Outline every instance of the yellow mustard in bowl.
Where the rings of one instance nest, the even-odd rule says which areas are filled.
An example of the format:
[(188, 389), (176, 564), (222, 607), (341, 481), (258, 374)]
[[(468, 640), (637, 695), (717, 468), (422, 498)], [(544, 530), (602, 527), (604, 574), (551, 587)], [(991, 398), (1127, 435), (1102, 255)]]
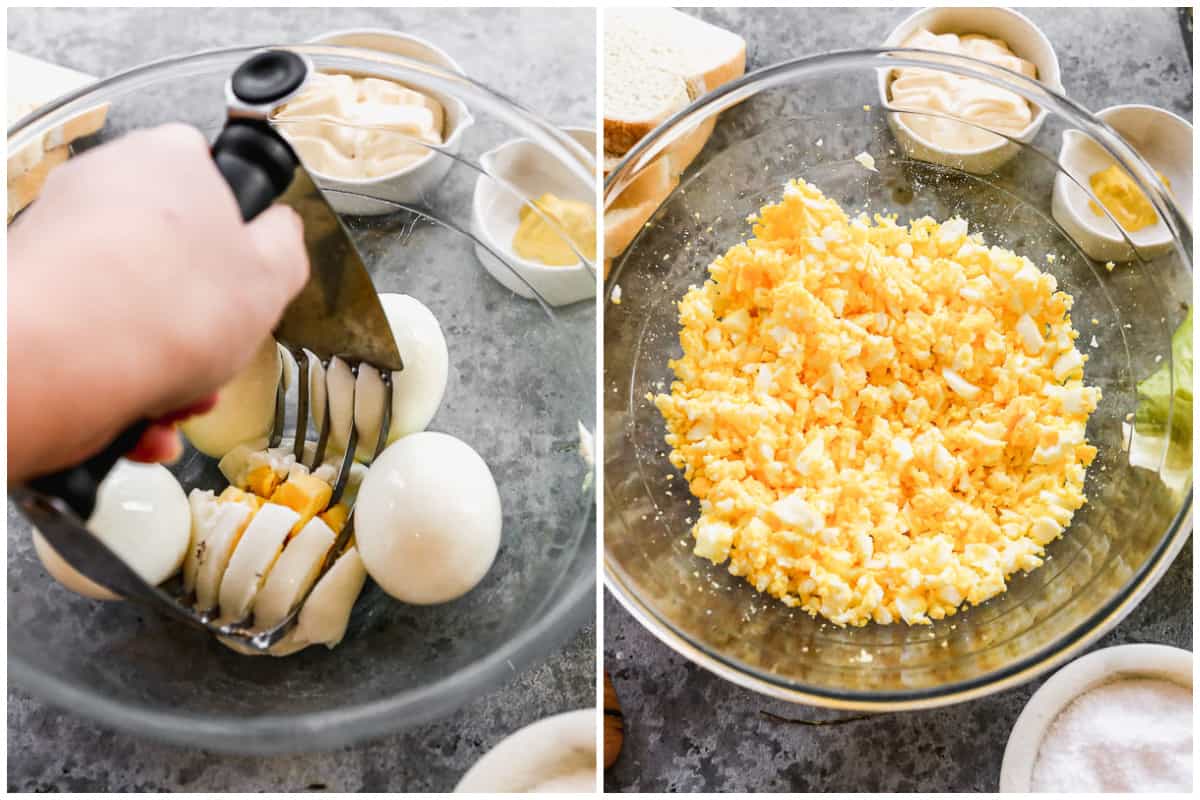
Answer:
[(590, 261), (594, 261), (596, 228), (594, 207), (587, 203), (564, 199), (548, 193), (533, 201), (540, 213), (527, 203), (519, 212), (520, 222), (512, 243), (513, 251), (522, 258), (549, 266), (572, 266), (579, 262), (576, 250)]
[[(1148, 199), (1128, 174), (1115, 163), (1107, 168), (1092, 174), (1090, 178), (1090, 184), (1095, 195), (1121, 227), (1130, 232), (1135, 232), (1158, 223), (1158, 216)], [(1095, 214), (1103, 217), (1104, 211), (1092, 199), (1088, 205)], [(1155, 172), (1159, 179), (1170, 189), (1170, 182), (1163, 174)]]

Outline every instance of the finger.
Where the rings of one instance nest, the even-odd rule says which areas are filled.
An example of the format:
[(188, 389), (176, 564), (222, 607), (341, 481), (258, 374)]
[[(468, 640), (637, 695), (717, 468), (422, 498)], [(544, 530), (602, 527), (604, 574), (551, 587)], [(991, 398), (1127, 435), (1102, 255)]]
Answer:
[(154, 423), (143, 434), (136, 447), (125, 456), (130, 460), (145, 463), (174, 463), (182, 455), (183, 449), (180, 437), (173, 425)]
[(303, 225), (300, 217), (294, 210), (284, 205), (273, 206), (252, 221), (248, 226), (253, 244), (263, 266), (264, 290), (270, 292), (269, 296), (280, 313), (284, 307), (303, 287), (308, 278), (309, 264), (303, 236)]
[(209, 145), (203, 133), (195, 127), (179, 122), (170, 122), (148, 130), (145, 134), (160, 142), (166, 147), (183, 156), (202, 155), (207, 156)]
[(214, 392), (201, 399), (182, 408), (166, 413), (154, 421), (160, 424), (172, 424), (181, 422), (191, 417), (206, 413), (216, 406), (218, 394)]

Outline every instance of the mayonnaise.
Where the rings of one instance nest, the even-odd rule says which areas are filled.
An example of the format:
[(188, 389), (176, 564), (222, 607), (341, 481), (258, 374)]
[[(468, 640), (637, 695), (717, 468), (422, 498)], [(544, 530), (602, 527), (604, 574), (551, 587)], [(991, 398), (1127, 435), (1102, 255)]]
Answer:
[[(1019, 94), (979, 80), (927, 68), (898, 69), (890, 87), (892, 107), (919, 113), (901, 114), (901, 120), (909, 129), (935, 146), (951, 151), (969, 151), (995, 146), (1004, 139), (981, 128), (1015, 136), (1031, 124), (1035, 111)], [(1005, 42), (980, 35), (935, 34), (921, 28), (902, 43), (903, 47), (933, 50), (976, 58), (1033, 78), (1037, 77), (1036, 66), (1012, 53)], [(927, 115), (931, 113), (951, 116), (964, 121), (962, 123)]]
[(318, 73), (312, 75), (309, 86), (300, 96), (281, 107), (273, 118), (282, 134), (288, 139), (308, 169), (334, 178), (351, 179), (373, 178), (392, 174), (411, 166), (434, 152), (420, 143), (439, 144), (443, 142), (444, 109), (436, 99), (388, 80)]

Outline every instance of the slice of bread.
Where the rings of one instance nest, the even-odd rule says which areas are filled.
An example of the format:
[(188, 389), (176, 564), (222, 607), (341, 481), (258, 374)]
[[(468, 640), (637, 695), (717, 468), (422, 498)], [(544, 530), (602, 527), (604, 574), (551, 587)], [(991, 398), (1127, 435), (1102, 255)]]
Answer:
[[(7, 124), (11, 127), (17, 120), (52, 100), (94, 82), (95, 78), (89, 75), (8, 50), (6, 58), (8, 72), (7, 93)], [(104, 125), (109, 104), (103, 104), (70, 118), (59, 127), (45, 134), (41, 142), (35, 143), (8, 157), (8, 174), (10, 178), (33, 168), (45, 152), (96, 132)]]
[[(624, 251), (644, 224), (675, 187), (678, 183), (678, 177), (672, 171), (669, 157), (665, 155), (658, 158), (642, 171), (605, 211), (605, 255), (610, 259)], [(606, 262), (605, 277), (608, 271), (608, 263)]]
[[(662, 122), (700, 96), (745, 73), (745, 42), (741, 37), (671, 8), (606, 9), (604, 39), (604, 172), (606, 177), (637, 142)], [(712, 132), (716, 117), (712, 117), (672, 144), (605, 211), (605, 277), (613, 258), (622, 253), (652, 214), (676, 186), (683, 171), (701, 151)]]
[(606, 151), (604, 152), (603, 167), (603, 176), (606, 178), (612, 172), (623, 157), (624, 156), (615, 154)]
[[(623, 155), (651, 130), (691, 102), (693, 95), (686, 80), (671, 71), (649, 65), (634, 57), (606, 57), (604, 108), (604, 141), (606, 151)], [(618, 46), (623, 49), (629, 47), (629, 42), (623, 40)]]
[[(69, 155), (68, 146), (77, 139), (93, 134), (104, 126), (109, 105), (105, 103), (79, 113), (7, 157), (8, 213), (9, 221), (35, 198), (50, 170), (64, 162)], [(8, 80), (7, 91), (7, 122), (10, 127), (18, 120), (46, 103), (96, 81), (92, 76), (8, 50), (7, 55)]]
[(67, 145), (61, 145), (45, 151), (33, 167), (20, 174), (7, 178), (7, 220), (11, 223), (16, 214), (26, 207), (36, 198), (50, 171), (67, 160), (69, 154)]
[(606, 151), (620, 156), (665, 119), (701, 95), (745, 73), (745, 42), (741, 37), (671, 8), (626, 8), (606, 10), (604, 40), (604, 76), (605, 86), (604, 127)]

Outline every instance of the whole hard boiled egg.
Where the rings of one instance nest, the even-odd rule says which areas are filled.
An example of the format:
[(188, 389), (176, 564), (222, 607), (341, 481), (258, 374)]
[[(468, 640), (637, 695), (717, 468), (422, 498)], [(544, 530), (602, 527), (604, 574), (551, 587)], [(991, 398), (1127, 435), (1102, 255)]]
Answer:
[[(158, 585), (174, 575), (183, 563), (190, 539), (191, 517), (187, 498), (177, 479), (164, 466), (143, 464), (120, 460), (99, 485), (95, 510), (87, 522), (87, 528), (149, 584)], [(33, 533), (35, 550), (49, 574), (70, 590), (85, 596), (102, 600), (121, 599), (70, 567), (36, 529)]]
[[(389, 444), (406, 435), (424, 430), (436, 414), (444, 395), (448, 374), (448, 348), (441, 328), (434, 314), (421, 302), (405, 294), (381, 294), (380, 299), (404, 364), (404, 370), (392, 374), (393, 389), (392, 416), (387, 439)], [(324, 416), (326, 399), (330, 399), (330, 446), (339, 452), (344, 452), (348, 441), (351, 419), (358, 428), (357, 459), (365, 461), (371, 458), (377, 443), (384, 405), (384, 388), (379, 373), (371, 367), (361, 366), (356, 380), (345, 363), (335, 358), (331, 362), (327, 377), (318, 364), (311, 370), (310, 391), (313, 418), (319, 428)]]
[(189, 418), (179, 428), (195, 448), (211, 457), (220, 458), (241, 444), (261, 439), (266, 440), (270, 433), (275, 417), (275, 404), (277, 388), (284, 379), (284, 364), (279, 345), (269, 336), (261, 344), (249, 363), (227, 384), (220, 389), (216, 405), (207, 413)]
[(373, 464), (362, 482), (355, 511), (357, 545), (367, 572), (388, 594), (406, 603), (435, 604), (450, 601), (468, 592), (482, 580), (494, 561), (499, 545), (502, 521), (500, 497), (488, 465), (469, 445), (448, 434), (424, 431), (406, 436), (388, 447)]

